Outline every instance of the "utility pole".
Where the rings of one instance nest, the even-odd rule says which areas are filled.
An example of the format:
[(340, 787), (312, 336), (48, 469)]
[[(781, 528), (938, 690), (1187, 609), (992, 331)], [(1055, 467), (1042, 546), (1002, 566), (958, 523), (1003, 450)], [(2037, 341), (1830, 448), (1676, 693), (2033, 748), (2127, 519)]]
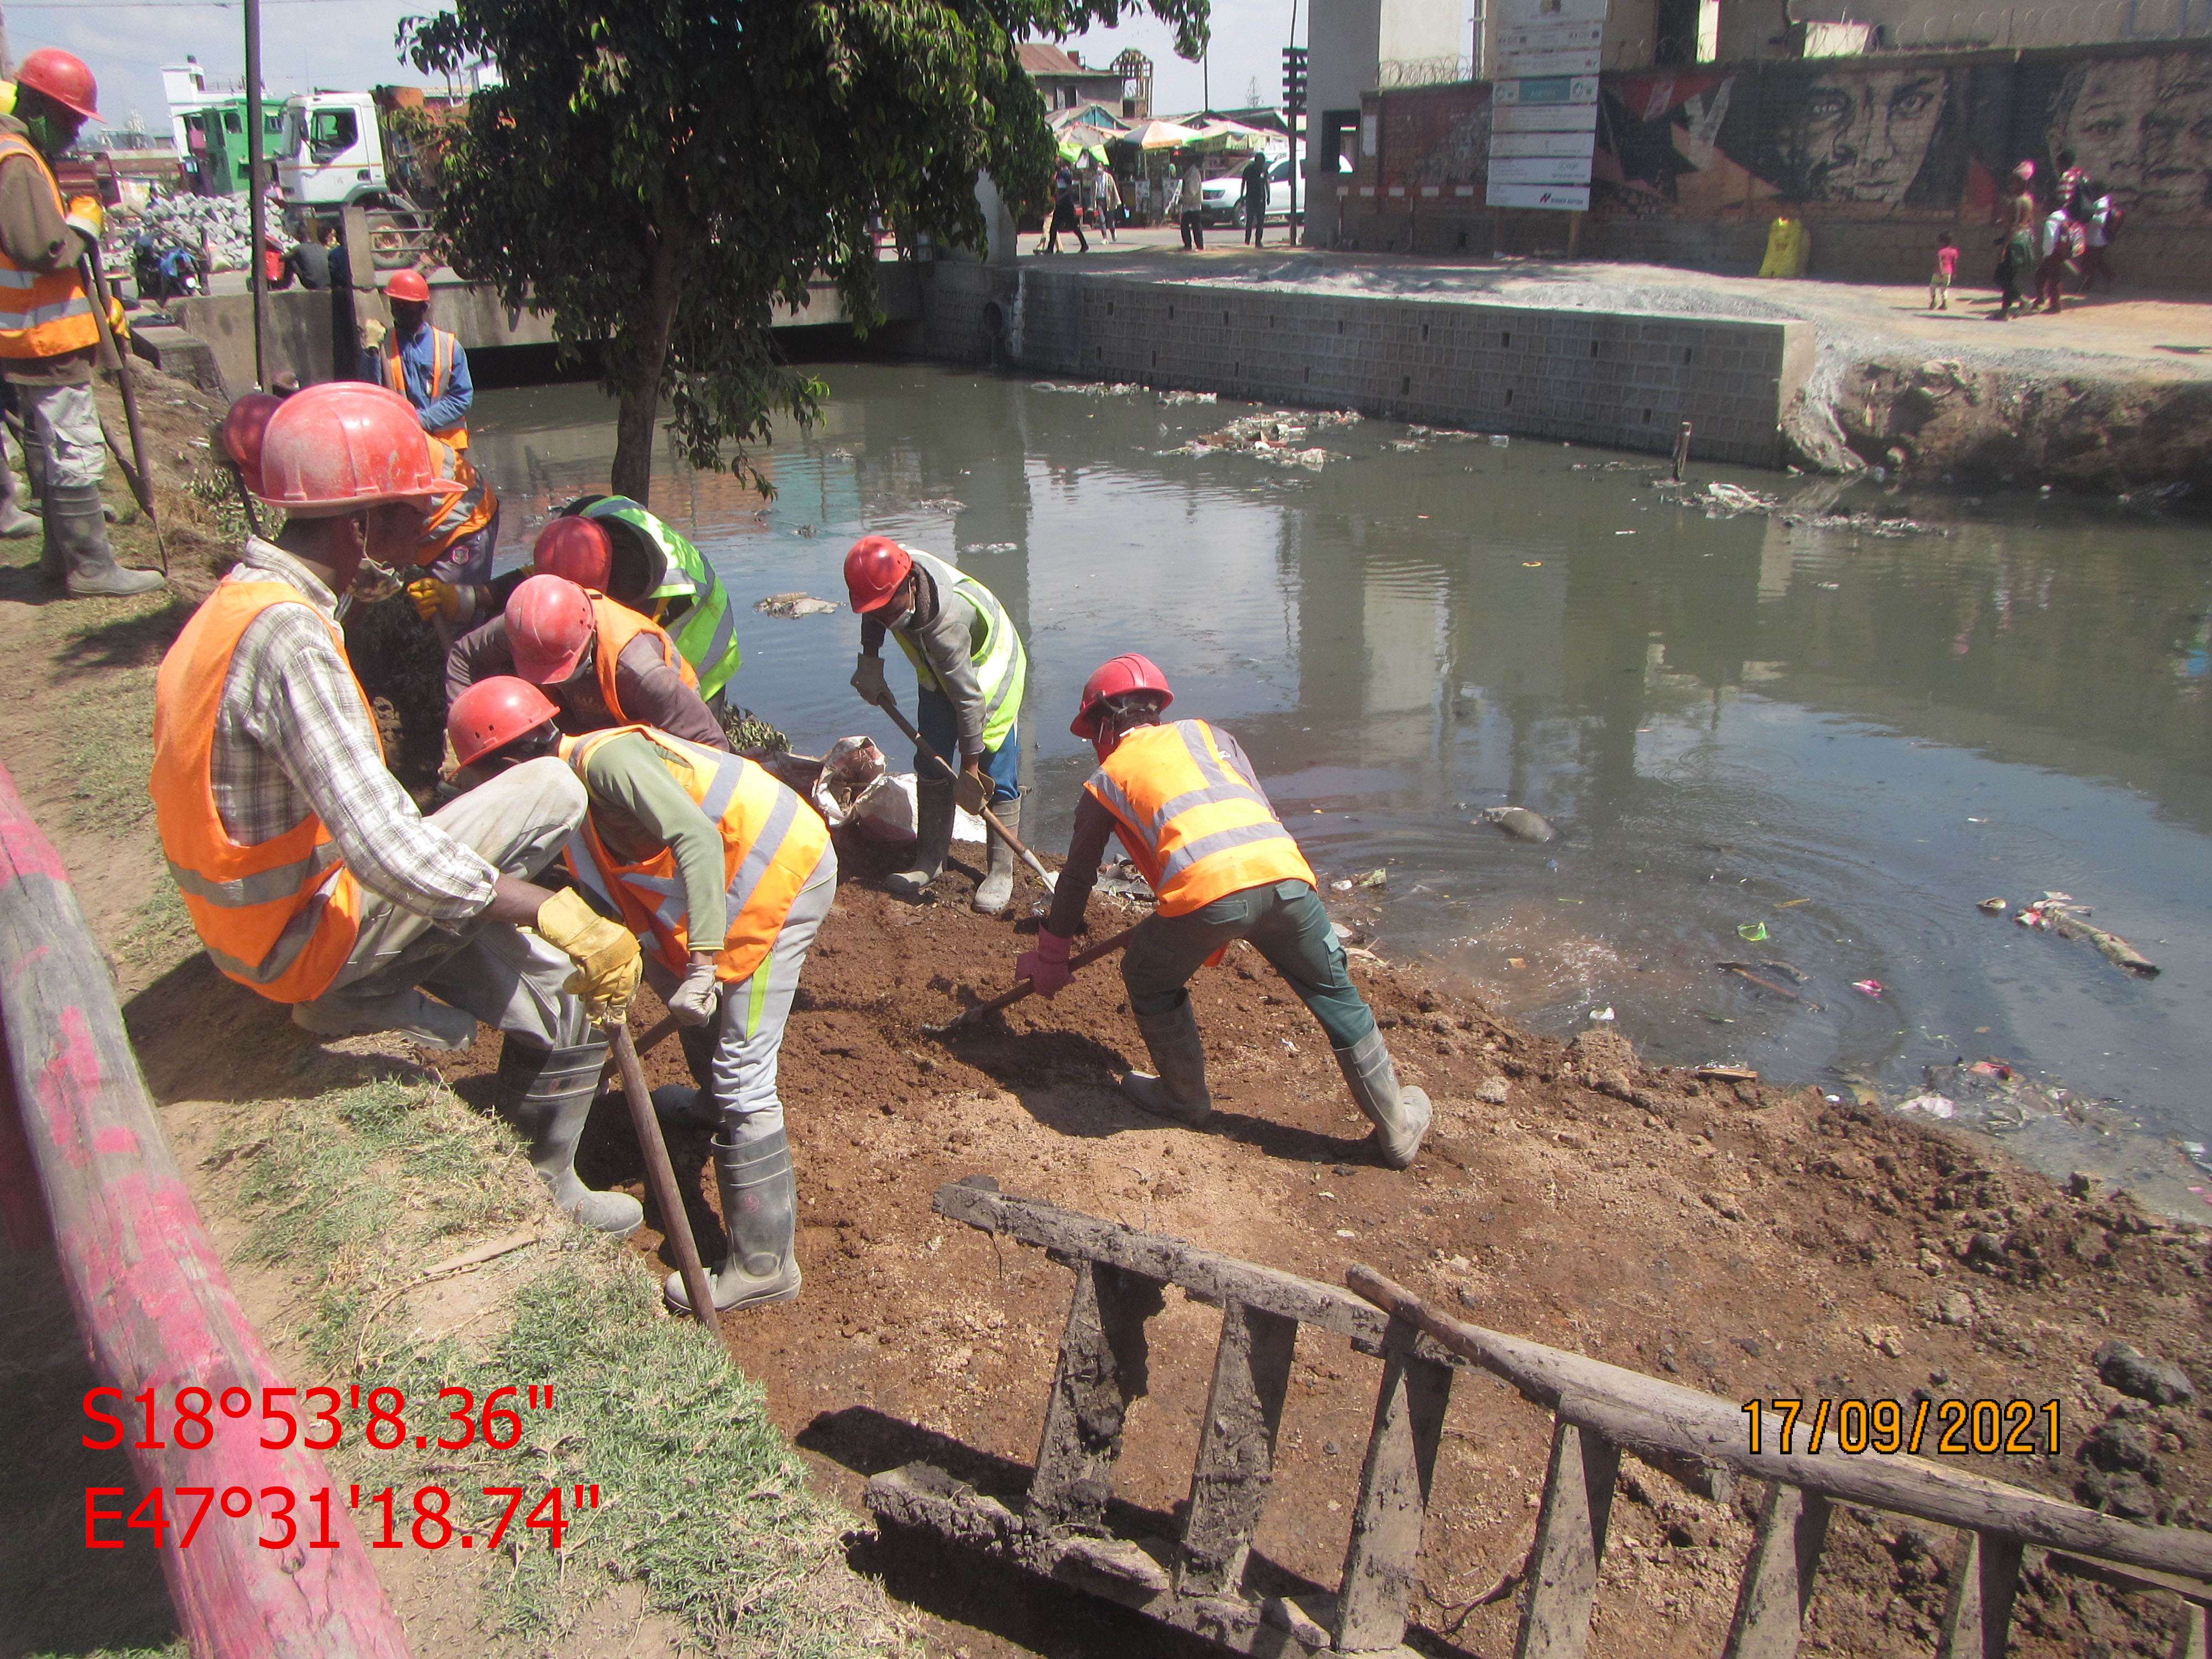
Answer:
[[(1290, 236), (1294, 246), (1297, 240), (1299, 224), (1298, 197), (1299, 119), (1308, 101), (1308, 49), (1292, 44), (1282, 49), (1284, 103), (1289, 141), (1291, 199), (1290, 214)], [(1293, 29), (1295, 33), (1295, 0)]]
[(244, 0), (245, 64), (250, 195), (249, 289), (254, 334), (255, 385), (264, 391), (270, 380), (265, 371), (264, 316), (265, 282), (263, 256), (265, 216), (263, 182), (264, 153), (263, 104), (261, 90), (260, 0)]

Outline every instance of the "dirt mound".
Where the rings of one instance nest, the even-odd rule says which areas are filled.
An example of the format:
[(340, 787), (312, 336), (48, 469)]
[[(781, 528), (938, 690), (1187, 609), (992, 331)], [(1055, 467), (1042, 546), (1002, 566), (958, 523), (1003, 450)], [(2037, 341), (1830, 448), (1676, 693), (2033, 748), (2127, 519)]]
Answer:
[[(1034, 921), (990, 921), (967, 910), (981, 849), (965, 847), (926, 906), (898, 903), (873, 885), (891, 862), (882, 852), (847, 848), (841, 895), (810, 960), (781, 1070), (800, 1181), (802, 1298), (740, 1318), (748, 1369), (765, 1383), (777, 1416), (856, 1508), (861, 1480), (947, 1440), (1003, 1470), (1032, 1460), (1069, 1286), (1063, 1269), (931, 1213), (939, 1183), (983, 1171), (1006, 1188), (1330, 1281), (1362, 1260), (1492, 1326), (1687, 1382), (1730, 1398), (2058, 1399), (2064, 1428), (2057, 1456), (1963, 1458), (1994, 1476), (2182, 1525), (2212, 1520), (2212, 1465), (2193, 1404), (2150, 1408), (2100, 1382), (2091, 1354), (2114, 1334), (2204, 1377), (2203, 1237), (2087, 1189), (2067, 1193), (1935, 1128), (1798, 1091), (1644, 1067), (1620, 1038), (1594, 1033), (1571, 1047), (1522, 1033), (1403, 967), (1354, 960), (1405, 1079), (1431, 1092), (1438, 1120), (1421, 1160), (1402, 1175), (1374, 1164), (1322, 1033), (1255, 954), (1239, 951), (1194, 982), (1218, 1111), (1203, 1133), (1162, 1125), (1126, 1103), (1112, 1079), (1142, 1051), (1110, 964), (1092, 968), (1051, 1004), (1035, 999), (945, 1044), (920, 1030), (1006, 985)], [(1511, 1643), (1512, 1598), (1475, 1606), (1527, 1553), (1549, 1420), (1485, 1380), (1459, 1382), (1437, 1475), (1415, 1617), (1451, 1645), (1486, 1652)], [(1593, 1652), (1719, 1649), (1757, 1496), (1706, 1503), (1630, 1463)], [(1340, 1565), (1377, 1376), (1374, 1363), (1310, 1332), (1303, 1339), (1261, 1553), (1267, 1571), (1331, 1584)], [(1942, 1611), (1953, 1540), (1892, 1517), (1845, 1511), (1831, 1536), (1808, 1647), (1867, 1656), (1923, 1652)], [(1133, 1412), (1116, 1492), (1168, 1524), (1187, 1491), (1219, 1316), (1172, 1292), (1152, 1325), (1149, 1395)], [(2171, 1609), (2036, 1571), (2023, 1593), (2016, 1652), (2057, 1656), (2162, 1640)], [(945, 1577), (909, 1574), (903, 1590), (978, 1626), (976, 1653), (1037, 1644), (1038, 1626), (949, 1562)], [(588, 1177), (644, 1191), (625, 1124), (603, 1109), (582, 1160)], [(721, 1243), (704, 1135), (672, 1145), (703, 1253)], [(2114, 1409), (2143, 1428), (2122, 1481), (2100, 1429)], [(447, 1067), (469, 1097), (496, 1057), (489, 1042)], [(1126, 902), (1097, 896), (1088, 921), (1093, 939), (1128, 925)], [(1109, 1619), (1068, 1651), (1107, 1653), (1132, 1638)], [(686, 1076), (673, 1041), (647, 1059), (654, 1083)], [(650, 1228), (635, 1248), (666, 1263)]]

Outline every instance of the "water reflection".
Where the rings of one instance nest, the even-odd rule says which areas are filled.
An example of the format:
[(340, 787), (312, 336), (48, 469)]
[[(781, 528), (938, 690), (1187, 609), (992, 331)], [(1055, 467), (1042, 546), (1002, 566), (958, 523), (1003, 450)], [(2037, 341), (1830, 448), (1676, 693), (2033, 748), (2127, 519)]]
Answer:
[[(1319, 474), (1243, 454), (1176, 453), (1241, 407), (1081, 393), (918, 366), (849, 365), (824, 370), (835, 396), (824, 427), (763, 452), (775, 499), (664, 459), (653, 501), (713, 557), (740, 605), (794, 587), (837, 598), (843, 549), (868, 529), (956, 557), (1000, 595), (1030, 637), (1033, 672), (1024, 732), (1040, 842), (1062, 837), (1089, 753), (1065, 732), (1080, 681), (1106, 655), (1141, 648), (1173, 677), (1182, 706), (1234, 727), (1316, 863), (1334, 877), (1384, 867), (1390, 896), (1363, 920), (1385, 953), (1422, 951), (1532, 1020), (1564, 1030), (1609, 1005), (1639, 1046), (1668, 1060), (1732, 1060), (1838, 1090), (1849, 1070), (1899, 1096), (1929, 1064), (1995, 1053), (2203, 1139), (2197, 994), (2206, 969), (2212, 550), (2197, 526), (2062, 501), (1915, 501), (1951, 534), (1893, 538), (1756, 515), (1712, 520), (1662, 501), (1646, 471), (1584, 449), (1419, 434), (1376, 422), (1312, 436), (1335, 457)], [(485, 394), (476, 441), (508, 502), (505, 536), (517, 556), (544, 512), (604, 480), (613, 438), (605, 404), (585, 388)], [(895, 739), (844, 685), (858, 630), (851, 618), (748, 619), (736, 695), (813, 746), (854, 730)], [(2166, 969), (2155, 982), (2130, 981), (2087, 950), (1980, 916), (1974, 902), (1998, 893), (2021, 904), (2048, 888), (2071, 891)], [(1484, 805), (1528, 804), (1562, 826), (1561, 842), (1534, 848), (1468, 822)], [(1790, 1004), (1712, 966), (1750, 956), (1804, 973), (1803, 1001)], [(1804, 490), (1811, 513), (1838, 495), (1833, 484), (1735, 472), (1747, 487)], [(2044, 1125), (2030, 1138), (2047, 1158), (2087, 1159), (2078, 1132)], [(1862, 485), (1844, 503), (1900, 507)]]

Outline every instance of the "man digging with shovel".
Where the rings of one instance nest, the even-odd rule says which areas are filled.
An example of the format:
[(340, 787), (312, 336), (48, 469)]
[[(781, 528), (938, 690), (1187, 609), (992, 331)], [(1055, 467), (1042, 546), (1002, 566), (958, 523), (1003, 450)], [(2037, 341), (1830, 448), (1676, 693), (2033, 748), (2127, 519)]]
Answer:
[(1127, 1073), (1121, 1087), (1143, 1109), (1196, 1127), (1211, 1114), (1204, 1051), (1186, 981), (1237, 939), (1249, 939), (1299, 995), (1326, 1031), (1357, 1106), (1376, 1125), (1372, 1139), (1382, 1162), (1396, 1170), (1410, 1165), (1431, 1123), (1431, 1105), (1419, 1089), (1401, 1089), (1372, 1014), (1350, 980), (1344, 951), (1316, 892), (1314, 876), (1232, 737), (1201, 720), (1161, 721), (1174, 693), (1151, 660), (1132, 653), (1109, 660), (1085, 684), (1072, 732), (1092, 743), (1100, 762), (1078, 807), (1068, 854), (1036, 949), (1019, 957), (1016, 972), (1048, 999), (1072, 980), (1069, 953), (1109, 836), (1118, 835), (1155, 892), (1157, 910), (1133, 929), (1121, 965), (1130, 1005), (1157, 1073)]
[[(795, 1182), (777, 1085), (779, 1048), (806, 954), (836, 896), (838, 864), (822, 816), (755, 762), (637, 725), (564, 738), (555, 725), (556, 707), (533, 684), (504, 675), (476, 682), (453, 702), (447, 732), (459, 766), (483, 778), (557, 754), (580, 780), (590, 806), (563, 852), (570, 871), (601, 910), (616, 915), (652, 948), (645, 971), (678, 1023), (698, 1089), (656, 1089), (653, 1107), (666, 1123), (718, 1130), (713, 1147), (727, 1245), (724, 1262), (712, 1276), (716, 1311), (788, 1300), (799, 1295), (802, 1279), (794, 1252)], [(669, 1275), (663, 1294), (678, 1312), (690, 1310), (680, 1273)]]

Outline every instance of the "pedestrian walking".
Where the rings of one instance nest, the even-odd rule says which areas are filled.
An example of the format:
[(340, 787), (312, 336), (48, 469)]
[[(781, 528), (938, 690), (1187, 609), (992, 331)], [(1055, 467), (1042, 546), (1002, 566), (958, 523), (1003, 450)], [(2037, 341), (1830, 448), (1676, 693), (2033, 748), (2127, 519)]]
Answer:
[(2087, 185), (2085, 194), (2091, 198), (2085, 228), (2085, 245), (2078, 291), (2086, 295), (2100, 276), (2108, 287), (2117, 285), (2117, 275), (2109, 263), (2108, 248), (2118, 233), (2122, 213), (2101, 182)]
[(1053, 202), (1046, 252), (1059, 252), (1059, 239), (1063, 231), (1075, 235), (1080, 252), (1087, 252), (1087, 244), (1081, 228), (1075, 174), (1064, 159), (1056, 168), (1053, 184)]
[(2045, 310), (2055, 315), (2061, 311), (2063, 290), (2067, 276), (2077, 268), (2077, 254), (2081, 246), (2083, 228), (2063, 204), (2048, 214), (2042, 228), (2041, 258), (2037, 268), (2036, 295), (2031, 310)]
[(1948, 310), (1948, 292), (1954, 276), (1959, 251), (1952, 234), (1948, 232), (1939, 237), (1935, 258), (1935, 264), (1929, 280), (1929, 309)]
[(1117, 179), (1110, 168), (1100, 162), (1095, 172), (1092, 186), (1103, 240), (1109, 244), (1116, 242), (1115, 222), (1123, 205)]
[(1182, 193), (1180, 202), (1180, 216), (1182, 245), (1186, 251), (1203, 251), (1202, 206), (1204, 178), (1197, 150), (1188, 150), (1183, 153), (1185, 165), (1182, 177)]
[(1241, 205), (1245, 221), (1244, 240), (1255, 248), (1262, 245), (1269, 193), (1268, 168), (1265, 153), (1255, 150), (1241, 172), (1242, 187)]
[(2031, 189), (2035, 163), (2026, 160), (2014, 170), (2010, 191), (2002, 211), (2002, 227), (1996, 244), (2001, 251), (1996, 277), (2001, 290), (1997, 320), (2010, 320), (2014, 308), (2031, 303), (2027, 299), (2038, 264), (2037, 230), (2038, 209)]

